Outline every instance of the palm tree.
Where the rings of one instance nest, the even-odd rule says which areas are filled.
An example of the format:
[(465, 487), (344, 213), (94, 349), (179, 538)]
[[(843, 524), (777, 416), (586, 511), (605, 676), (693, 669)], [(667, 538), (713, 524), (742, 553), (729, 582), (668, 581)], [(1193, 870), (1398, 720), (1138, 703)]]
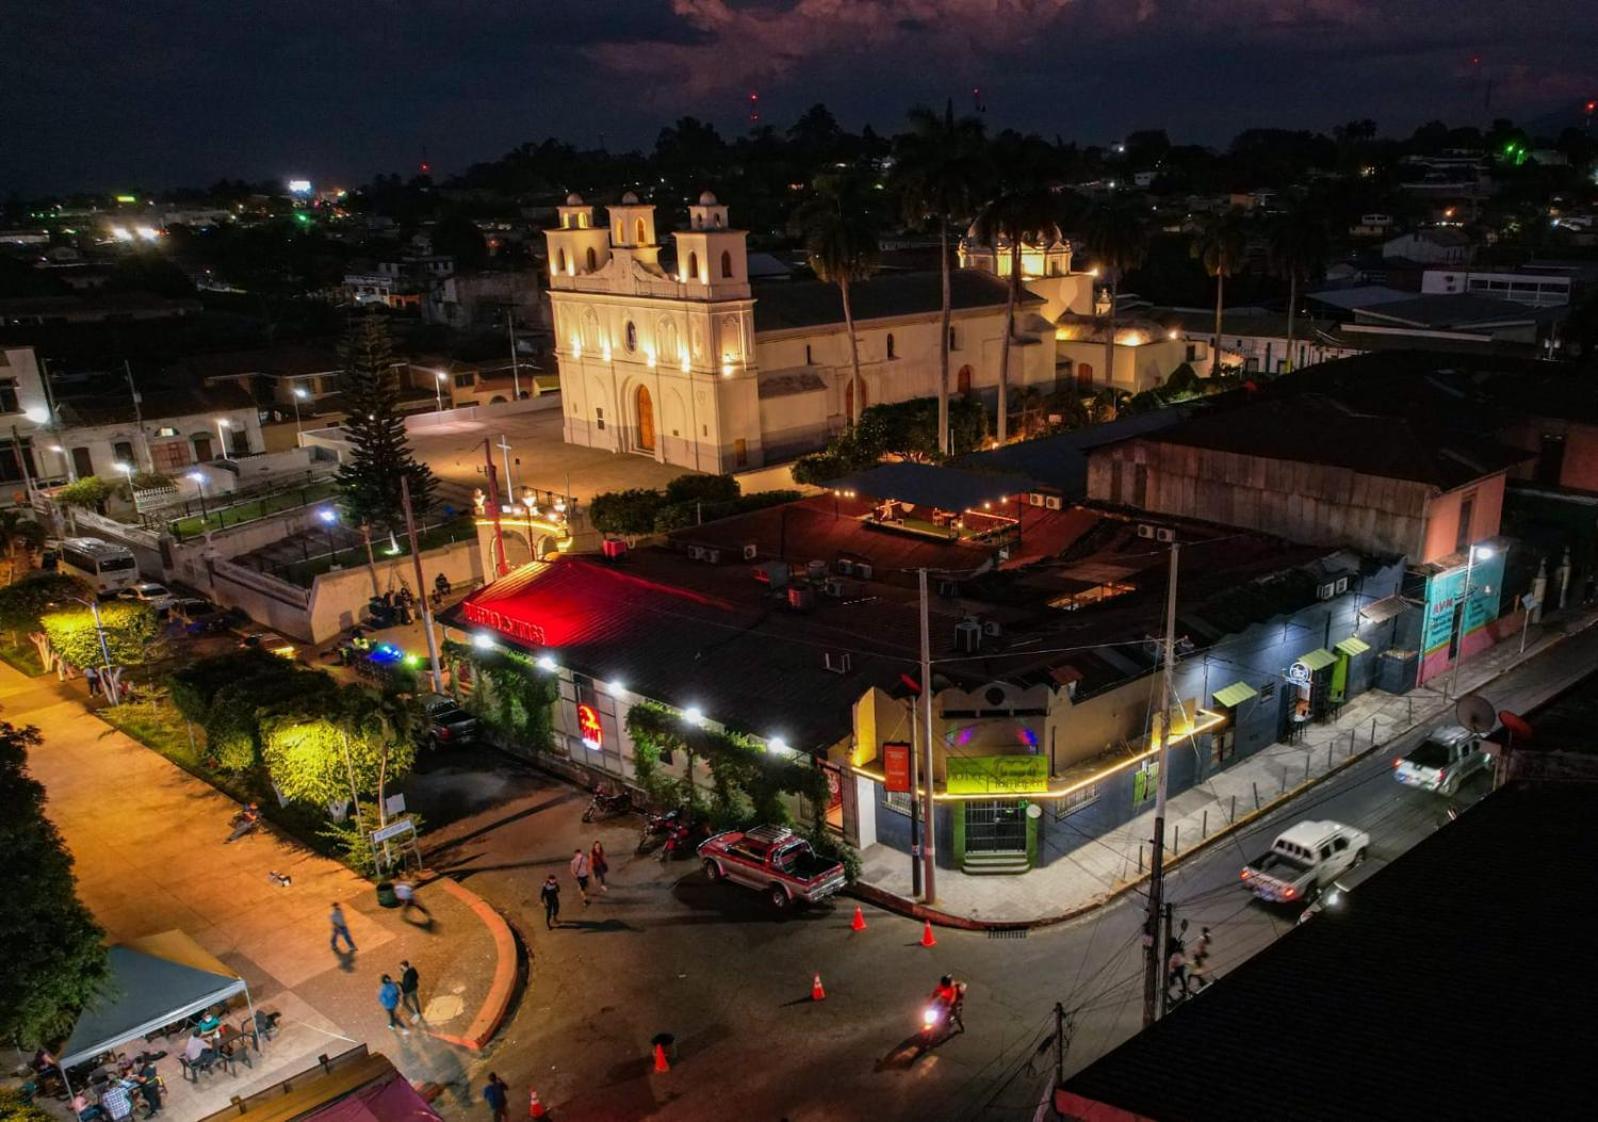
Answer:
[(1242, 267), (1246, 246), (1240, 211), (1233, 209), (1221, 215), (1211, 217), (1196, 235), (1190, 247), (1190, 256), (1201, 261), (1207, 273), (1216, 279), (1216, 300), (1215, 325), (1212, 347), (1211, 378), (1219, 374), (1225, 277), (1236, 274)]
[(1286, 335), (1286, 357), (1282, 372), (1287, 373), (1293, 369), (1294, 324), (1299, 284), (1318, 274), (1324, 263), (1328, 243), (1326, 227), (1321, 217), (1302, 205), (1287, 212), (1273, 225), (1270, 236), (1269, 257), (1273, 271), (1289, 280)]
[(1006, 327), (1001, 349), (1001, 367), (998, 380), (997, 439), (1002, 446), (1008, 440), (1008, 362), (1015, 331), (1015, 309), (1022, 287), (1022, 248), (1024, 243), (1044, 243), (1059, 235), (1055, 219), (1058, 209), (1054, 196), (1045, 188), (1020, 179), (1013, 182), (1012, 187), (990, 202), (978, 216), (976, 227), (978, 237), (993, 247), (996, 261), (1001, 245), (1007, 246), (1010, 260), (1009, 282), (1006, 305)]
[(936, 220), (940, 239), (940, 266), (942, 285), (940, 367), (938, 390), (938, 449), (944, 457), (952, 452), (949, 419), (949, 341), (952, 303), (949, 232), (952, 219), (969, 214), (987, 171), (982, 157), (983, 125), (973, 117), (955, 118), (950, 100), (941, 117), (927, 107), (916, 107), (909, 112), (909, 133), (901, 139), (896, 179), (906, 221), (914, 225)]
[(880, 252), (875, 228), (868, 216), (855, 181), (845, 177), (824, 177), (816, 182), (816, 195), (797, 209), (790, 224), (803, 238), (808, 263), (819, 280), (838, 285), (850, 348), (852, 366), (849, 425), (858, 424), (863, 401), (858, 345), (853, 324), (850, 285), (869, 277), (876, 267)]
[(1114, 196), (1089, 210), (1085, 225), (1086, 247), (1097, 260), (1110, 289), (1109, 318), (1105, 344), (1106, 352), (1104, 373), (1106, 383), (1113, 382), (1116, 305), (1119, 278), (1126, 272), (1138, 267), (1146, 257), (1149, 246), (1149, 227), (1143, 209), (1124, 196)]

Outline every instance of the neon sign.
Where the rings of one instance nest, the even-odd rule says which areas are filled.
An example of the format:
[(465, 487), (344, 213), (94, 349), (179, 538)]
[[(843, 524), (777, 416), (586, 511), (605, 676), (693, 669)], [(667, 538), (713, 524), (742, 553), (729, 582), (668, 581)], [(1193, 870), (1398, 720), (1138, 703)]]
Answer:
[(603, 733), (599, 715), (593, 706), (586, 704), (577, 704), (576, 709), (579, 735), (585, 747), (594, 751), (600, 750), (603, 742)]

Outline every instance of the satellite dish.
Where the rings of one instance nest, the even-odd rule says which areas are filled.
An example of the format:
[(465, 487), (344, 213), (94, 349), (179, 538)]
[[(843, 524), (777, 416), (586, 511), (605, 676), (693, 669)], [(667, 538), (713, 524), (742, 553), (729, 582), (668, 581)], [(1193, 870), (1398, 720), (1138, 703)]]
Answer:
[(1479, 734), (1485, 734), (1492, 731), (1498, 724), (1497, 714), (1491, 703), (1479, 695), (1470, 694), (1458, 699), (1455, 708), (1455, 716), (1458, 723), (1469, 731)]

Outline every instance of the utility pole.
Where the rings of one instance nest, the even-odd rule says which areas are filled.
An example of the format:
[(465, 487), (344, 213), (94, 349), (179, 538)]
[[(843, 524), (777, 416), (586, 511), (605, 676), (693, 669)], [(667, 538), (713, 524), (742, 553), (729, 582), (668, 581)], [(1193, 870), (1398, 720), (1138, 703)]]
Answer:
[(919, 572), (920, 670), (922, 689), (920, 699), (922, 714), (921, 722), (925, 756), (924, 770), (926, 782), (926, 794), (924, 804), (925, 837), (923, 842), (924, 890), (923, 902), (928, 905), (935, 903), (935, 824), (933, 795), (935, 771), (934, 740), (932, 718), (932, 695), (928, 588), (928, 571), (923, 567)]
[(514, 326), (514, 302), (507, 309), (507, 325), (510, 345), (511, 367), (513, 378), (513, 401), (519, 401), (521, 398), (519, 386), (519, 367)]
[(143, 427), (141, 405), (141, 396), (137, 390), (131, 370), (130, 362), (124, 358), (124, 370), (129, 388), (135, 416), (136, 427), (145, 451), (145, 466), (147, 470), (153, 473), (153, 459), (148, 438)]
[(1163, 894), (1164, 857), (1163, 851), (1168, 783), (1167, 761), (1170, 729), (1170, 707), (1174, 673), (1176, 600), (1178, 583), (1179, 544), (1173, 541), (1170, 549), (1164, 656), (1159, 711), (1159, 743), (1157, 756), (1156, 799), (1150, 878), (1145, 929), (1146, 953), (1143, 1010), (1143, 1026), (1148, 1027), (1156, 1020), (1164, 958), (1160, 935)]
[(428, 592), (424, 580), (407, 475), (401, 475), (401, 498), (410, 551), (413, 558), (417, 588), (417, 596), (421, 609), (426, 636), (433, 690), (436, 693), (442, 693), (442, 678), (433, 618)]
[[(910, 758), (910, 828), (912, 899), (920, 899), (922, 892), (921, 838), (920, 821), (922, 804), (919, 789), (920, 760), (921, 750), (917, 741), (919, 721), (917, 699), (913, 697), (910, 708), (911, 733)], [(922, 695), (926, 692), (926, 684), (924, 680), (921, 684)]]
[(488, 503), (492, 514), (494, 530), (494, 551), (493, 566), (496, 576), (503, 576), (509, 572), (503, 537), (500, 515), (500, 502), (496, 478), (496, 471), (492, 456), (492, 445), (490, 439), (485, 437), (482, 443), (485, 450), (485, 470), (488, 492)]
[(1065, 1015), (1062, 1003), (1056, 1003), (1054, 1008), (1055, 1020), (1055, 1031), (1054, 1035), (1056, 1076), (1055, 1087), (1063, 1086), (1064, 1078), (1065, 1037), (1064, 1032)]
[(1171, 941), (1173, 907), (1169, 902), (1165, 902), (1162, 907), (1161, 925), (1158, 940), (1161, 951), (1160, 969), (1161, 973), (1160, 1002), (1160, 1015), (1162, 1019), (1170, 1010), (1170, 991), (1168, 971), (1169, 955), (1165, 952)]

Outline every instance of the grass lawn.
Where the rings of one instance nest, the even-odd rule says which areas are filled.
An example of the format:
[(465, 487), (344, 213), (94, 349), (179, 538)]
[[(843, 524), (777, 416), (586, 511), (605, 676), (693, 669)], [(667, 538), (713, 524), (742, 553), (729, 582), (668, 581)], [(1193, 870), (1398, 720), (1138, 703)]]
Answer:
[(195, 727), (192, 744), (183, 718), (167, 700), (159, 699), (124, 703), (117, 706), (104, 706), (94, 711), (100, 719), (170, 759), (185, 769), (226, 790), (203, 766), (201, 759), (205, 743), (204, 729)]
[(336, 484), (330, 480), (307, 486), (298, 486), (231, 506), (212, 504), (207, 516), (196, 514), (172, 521), (169, 525), (170, 531), (181, 540), (211, 530), (247, 523), (276, 513), (321, 501), (336, 493)]
[(19, 644), (13, 646), (4, 636), (0, 636), (0, 658), (14, 668), (31, 677), (38, 677), (46, 671), (40, 660), (35, 646), (25, 639)]

